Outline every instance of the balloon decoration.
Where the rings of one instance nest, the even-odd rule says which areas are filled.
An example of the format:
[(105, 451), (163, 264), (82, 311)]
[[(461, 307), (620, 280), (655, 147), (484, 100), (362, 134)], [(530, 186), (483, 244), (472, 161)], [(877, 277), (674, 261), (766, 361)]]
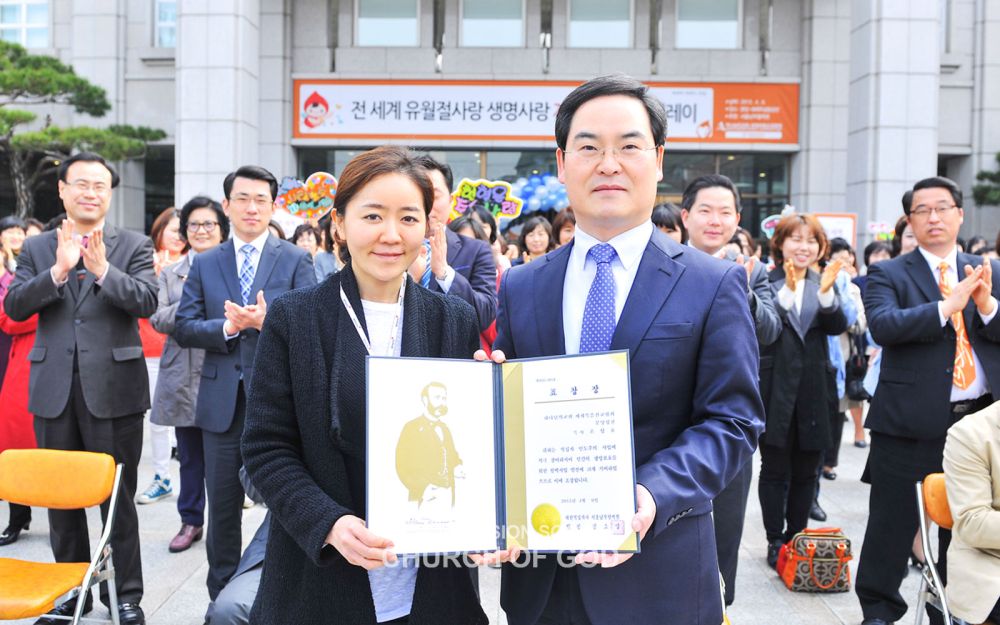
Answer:
[(304, 184), (296, 179), (287, 177), (283, 179), (275, 204), (276, 208), (285, 210), (293, 216), (314, 222), (331, 211), (337, 187), (337, 179), (332, 175), (325, 172), (316, 172), (309, 176)]
[(521, 177), (512, 183), (512, 194), (524, 201), (524, 208), (521, 214), (527, 214), (540, 211), (560, 211), (570, 206), (565, 186), (561, 183), (555, 175), (545, 172), (527, 177)]

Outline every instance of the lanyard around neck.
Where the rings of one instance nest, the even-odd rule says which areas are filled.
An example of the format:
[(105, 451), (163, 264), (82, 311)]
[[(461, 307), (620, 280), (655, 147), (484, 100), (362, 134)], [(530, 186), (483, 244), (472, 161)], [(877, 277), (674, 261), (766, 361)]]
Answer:
[[(358, 317), (344, 290), (342, 283), (340, 289), (340, 294), (342, 302), (357, 332), (369, 355), (373, 352), (369, 338), (362, 327)], [(395, 356), (395, 348), (403, 306), (406, 281), (406, 277), (404, 273), (399, 292), (397, 309), (392, 323), (392, 327), (390, 337), (390, 354)]]

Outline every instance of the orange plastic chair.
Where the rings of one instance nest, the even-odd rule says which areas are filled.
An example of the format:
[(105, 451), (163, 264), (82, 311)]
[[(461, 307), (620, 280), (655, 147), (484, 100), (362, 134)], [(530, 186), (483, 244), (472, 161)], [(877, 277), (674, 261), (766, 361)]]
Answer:
[(920, 535), (926, 562), (922, 572), (922, 578), (916, 608), (916, 625), (920, 625), (925, 614), (924, 605), (929, 603), (941, 611), (945, 623), (952, 623), (950, 611), (947, 604), (947, 599), (938, 568), (938, 561), (934, 554), (930, 538), (930, 528), (927, 522), (927, 517), (941, 528), (950, 530), (954, 523), (948, 503), (945, 485), (945, 477), (943, 473), (928, 474), (923, 481), (916, 483)]
[[(0, 613), (0, 620), (15, 620), (43, 615), (59, 603), (77, 596), (85, 596), (93, 585), (107, 581), (111, 605), (117, 605), (117, 600), (109, 540), (113, 527), (123, 465), (115, 465), (114, 459), (108, 454), (40, 449), (23, 450), (6, 450), (0, 454), (0, 499), (23, 505), (68, 510), (98, 506), (111, 498), (107, 518), (100, 541), (89, 563), (44, 563), (0, 557)], [(49, 617), (69, 620), (75, 625), (84, 620), (82, 614), (85, 601), (80, 600), (73, 617)], [(117, 610), (111, 610), (111, 623), (119, 625)]]

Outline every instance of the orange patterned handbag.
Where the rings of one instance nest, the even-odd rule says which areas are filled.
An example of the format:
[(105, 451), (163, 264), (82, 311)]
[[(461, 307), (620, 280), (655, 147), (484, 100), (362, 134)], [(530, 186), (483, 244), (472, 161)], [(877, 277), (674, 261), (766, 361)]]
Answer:
[(850, 590), (850, 572), (848, 563), (852, 558), (850, 540), (845, 536), (840, 528), (818, 528), (805, 530), (797, 534), (786, 544), (782, 547), (776, 569), (789, 590), (805, 592), (846, 592)]

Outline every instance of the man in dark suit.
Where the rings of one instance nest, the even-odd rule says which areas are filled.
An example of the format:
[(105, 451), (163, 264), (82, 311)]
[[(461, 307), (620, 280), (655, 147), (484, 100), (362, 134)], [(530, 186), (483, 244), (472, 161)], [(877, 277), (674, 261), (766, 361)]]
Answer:
[(416, 160), (427, 172), (434, 189), (434, 202), (429, 216), (428, 231), (429, 253), (418, 256), (410, 269), (411, 277), (423, 286), (432, 290), (461, 298), (473, 306), (477, 314), (480, 330), (488, 329), (495, 319), (497, 302), (496, 289), (496, 268), (490, 246), (485, 242), (455, 233), (446, 226), (451, 209), (451, 190), (453, 186), (453, 174), (449, 166), (425, 155)]
[[(782, 330), (781, 319), (775, 307), (766, 268), (754, 258), (727, 255), (724, 248), (734, 236), (739, 226), (741, 210), (740, 196), (737, 187), (727, 176), (711, 174), (696, 178), (685, 189), (681, 202), (681, 213), (690, 246), (717, 258), (738, 262), (745, 267), (748, 277), (748, 301), (755, 324), (758, 347), (763, 348), (775, 342)], [(752, 463), (748, 461), (737, 475), (713, 501), (713, 516), (720, 569), (725, 583), (725, 602), (727, 606), (733, 604), (739, 552), (752, 473)]]
[(537, 566), (522, 568), (509, 564), (503, 569), (501, 602), (512, 625), (550, 623), (718, 625), (724, 617), (711, 516), (712, 501), (752, 457), (764, 420), (757, 379), (758, 348), (747, 298), (747, 276), (743, 266), (720, 262), (675, 242), (654, 228), (650, 219), (662, 166), (667, 118), (661, 104), (640, 81), (624, 76), (606, 76), (584, 83), (563, 100), (556, 119), (557, 159), (560, 180), (565, 183), (578, 222), (574, 241), (529, 264), (507, 271), (501, 287), (494, 358), (522, 358), (622, 349), (629, 349), (635, 447), (637, 513), (631, 524), (641, 539), (641, 554), (579, 554), (573, 558), (540, 556)]
[[(62, 227), (25, 241), (15, 277), (4, 302), (7, 315), (20, 322), (38, 313), (38, 328), (34, 346), (28, 357), (31, 362), (29, 409), (34, 415), (38, 447), (108, 453), (125, 466), (112, 540), (118, 606), (111, 605), (108, 590), (102, 585), (101, 602), (118, 611), (122, 624), (134, 625), (146, 622), (139, 604), (143, 591), (138, 525), (134, 501), (143, 430), (143, 413), (150, 407), (148, 377), (137, 327), (137, 318), (148, 317), (156, 310), (157, 294), (152, 242), (146, 236), (113, 227), (104, 221), (119, 177), (100, 155), (81, 152), (60, 164), (58, 188), (67, 216)], [(91, 558), (86, 516), (83, 510), (49, 510), (50, 538), (56, 562), (82, 562)], [(71, 617), (76, 600), (59, 605), (52, 613)], [(61, 621), (44, 617), (37, 622), (45, 625)], [(100, 508), (106, 521), (108, 503)], [(91, 601), (89, 593), (84, 613), (89, 612)]]
[(206, 349), (196, 409), (196, 425), (202, 429), (209, 514), (206, 541), (209, 569), (207, 582), (210, 598), (214, 600), (236, 569), (240, 556), (243, 491), (237, 475), (242, 462), (239, 448), (244, 422), (246, 384), (251, 378), (257, 341), (270, 301), (289, 290), (315, 284), (315, 274), (309, 253), (268, 233), (278, 183), (272, 174), (261, 167), (245, 166), (229, 174), (224, 181), (223, 207), (230, 221), (233, 238), (195, 257), (186, 281), (176, 317), (175, 338), (181, 347)]
[[(899, 591), (918, 524), (914, 483), (930, 473), (942, 471), (943, 449), (948, 428), (965, 415), (983, 409), (994, 401), (990, 389), (1000, 388), (1000, 323), (997, 319), (998, 262), (984, 263), (982, 258), (958, 252), (957, 237), (964, 218), (961, 189), (950, 179), (937, 177), (920, 180), (903, 196), (903, 211), (918, 242), (917, 250), (870, 267), (864, 303), (872, 338), (883, 347), (881, 372), (866, 424), (871, 430), (871, 449), (864, 477), (871, 485), (869, 518), (859, 565), (856, 589), (867, 625), (891, 623), (902, 617), (908, 607)], [(939, 571), (946, 571), (944, 563), (951, 532), (941, 529), (939, 533)], [(932, 621), (942, 622), (940, 613), (928, 607)]]

